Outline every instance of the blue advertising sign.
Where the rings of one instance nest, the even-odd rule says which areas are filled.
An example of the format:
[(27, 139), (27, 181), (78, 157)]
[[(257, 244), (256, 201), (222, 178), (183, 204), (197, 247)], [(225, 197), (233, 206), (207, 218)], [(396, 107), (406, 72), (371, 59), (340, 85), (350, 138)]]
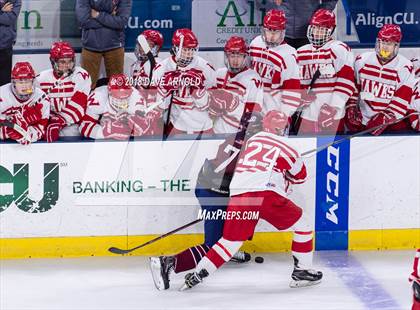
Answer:
[(173, 0), (169, 1), (165, 0), (133, 0), (132, 14), (131, 14), (126, 31), (126, 50), (134, 49), (137, 36), (143, 31), (149, 29), (155, 29), (160, 31), (164, 37), (164, 49), (169, 49), (171, 46), (172, 35), (175, 30), (181, 28), (191, 28), (191, 24), (192, 0)]
[[(372, 0), (368, 1), (362, 0), (342, 0), (342, 4), (345, 12), (345, 29), (339, 30), (339, 39), (345, 41), (353, 46), (374, 46), (377, 34), (379, 30), (383, 25), (392, 23), (400, 26), (403, 33), (402, 46), (420, 46), (420, 1), (406, 0), (401, 0), (397, 1), (391, 0)], [(343, 26), (344, 21), (339, 18), (338, 23), (339, 28)]]
[[(317, 153), (316, 172), (316, 201), (315, 244), (316, 250), (344, 250), (348, 248), (348, 227), (349, 175), (350, 141), (346, 140), (336, 145), (331, 146), (324, 150)], [(317, 140), (317, 147), (321, 147), (331, 142), (331, 137), (319, 137)]]

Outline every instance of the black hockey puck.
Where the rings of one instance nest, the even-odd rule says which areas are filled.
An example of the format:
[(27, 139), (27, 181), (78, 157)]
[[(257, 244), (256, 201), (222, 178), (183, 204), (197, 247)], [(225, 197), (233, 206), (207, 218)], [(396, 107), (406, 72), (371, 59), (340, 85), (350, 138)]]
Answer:
[(256, 256), (255, 258), (255, 262), (260, 264), (264, 262), (264, 258), (260, 256)]

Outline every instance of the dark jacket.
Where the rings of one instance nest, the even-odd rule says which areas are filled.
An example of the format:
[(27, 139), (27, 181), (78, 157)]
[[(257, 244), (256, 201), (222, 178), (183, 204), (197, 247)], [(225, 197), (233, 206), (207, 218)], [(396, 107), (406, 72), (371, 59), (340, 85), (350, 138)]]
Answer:
[[(21, 6), (21, 0), (0, 0), (0, 48), (1, 49), (11, 48), (14, 44), (16, 40), (17, 30), (17, 20), (20, 12)], [(1, 11), (1, 8), (8, 2), (13, 3), (13, 10), (10, 12), (5, 12)]]
[(284, 10), (287, 19), (286, 28), (286, 37), (295, 39), (300, 38), (306, 38), (307, 32), (307, 27), (311, 18), (311, 17), (316, 10), (322, 8), (327, 9), (333, 11), (337, 3), (337, 0), (283, 0), (282, 4), (275, 7), (278, 9)]
[[(114, 10), (112, 0), (76, 0), (76, 14), (79, 24), (82, 29), (82, 47), (92, 51), (103, 52), (117, 48), (124, 47), (125, 43), (125, 37), (124, 30), (128, 22), (128, 19), (131, 13), (132, 0), (119, 0), (117, 5), (116, 14), (112, 14)], [(97, 18), (91, 18), (91, 9), (93, 9), (100, 12)]]

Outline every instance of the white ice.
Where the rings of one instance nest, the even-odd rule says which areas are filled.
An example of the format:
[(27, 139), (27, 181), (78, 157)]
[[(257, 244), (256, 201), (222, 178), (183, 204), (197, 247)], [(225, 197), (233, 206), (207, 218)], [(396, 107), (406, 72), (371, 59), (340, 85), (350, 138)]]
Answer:
[(410, 309), (411, 295), (410, 286), (407, 279), (412, 267), (414, 251), (393, 251), (351, 252), (341, 251), (339, 252), (316, 252), (314, 261), (316, 266), (325, 273), (323, 282), (317, 286), (295, 289), (288, 288), (292, 265), (289, 253), (273, 254), (258, 254), (265, 258), (263, 265), (252, 262), (240, 265), (228, 264), (194, 289), (184, 292), (178, 292), (184, 278), (180, 275), (171, 280), (171, 289), (166, 291), (157, 291), (152, 283), (147, 257), (102, 257), (96, 258), (5, 260), (0, 261), (0, 310), (49, 309), (84, 309), (244, 309), (353, 309)]

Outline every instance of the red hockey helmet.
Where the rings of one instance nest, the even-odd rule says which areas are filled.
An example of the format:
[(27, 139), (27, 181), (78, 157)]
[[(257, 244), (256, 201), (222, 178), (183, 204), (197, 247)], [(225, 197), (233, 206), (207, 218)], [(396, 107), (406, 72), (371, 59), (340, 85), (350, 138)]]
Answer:
[(108, 84), (108, 91), (110, 99), (110, 103), (113, 108), (118, 111), (123, 110), (127, 110), (129, 103), (129, 99), (133, 91), (129, 80), (125, 74), (115, 74), (110, 77)]
[(13, 68), (11, 73), (12, 87), (12, 91), (16, 98), (22, 101), (28, 100), (32, 95), (34, 91), (34, 84), (33, 82), (35, 78), (35, 73), (30, 63), (28, 62), (17, 62)]
[(402, 33), (401, 29), (398, 25), (390, 24), (385, 24), (378, 33), (375, 48), (376, 53), (379, 59), (383, 61), (383, 62), (387, 62), (394, 58), (398, 53), (399, 48), (402, 37)]
[(67, 42), (54, 42), (50, 50), (50, 60), (55, 74), (60, 77), (64, 74), (70, 75), (74, 71), (75, 63), (75, 52), (71, 45)]
[(287, 129), (288, 125), (288, 119), (287, 115), (282, 112), (275, 110), (271, 110), (264, 116), (263, 121), (263, 129), (264, 131), (278, 135), (284, 135)]
[(263, 23), (262, 36), (268, 48), (279, 46), (284, 40), (286, 24), (286, 18), (284, 12), (280, 10), (273, 10), (268, 11), (264, 18)]
[(174, 56), (176, 61), (179, 66), (184, 67), (188, 66), (193, 60), (195, 52), (198, 50), (198, 41), (194, 33), (190, 29), (186, 28), (177, 29), (173, 35), (172, 40), (173, 47), (171, 51)]
[(263, 20), (263, 27), (272, 30), (285, 30), (286, 26), (286, 18), (285, 13), (281, 10), (277, 10), (273, 9), (268, 11)]
[(159, 52), (163, 45), (164, 40), (163, 36), (159, 31), (155, 30), (145, 30), (145, 31), (141, 33), (137, 39), (136, 47), (134, 52), (136, 57), (139, 61), (143, 62), (147, 60), (147, 55), (142, 51), (139, 39), (140, 35), (144, 36), (148, 43), (150, 47), (152, 53), (154, 57), (157, 57)]
[(225, 58), (224, 57), (225, 64), (229, 71), (235, 73), (239, 72), (245, 67), (249, 66), (248, 48), (244, 38), (237, 36), (232, 36), (226, 43), (224, 48)]
[(307, 33), (307, 37), (311, 44), (315, 47), (320, 47), (330, 40), (335, 29), (336, 25), (336, 18), (335, 14), (331, 11), (324, 9), (318, 9), (312, 16), (308, 28)]

